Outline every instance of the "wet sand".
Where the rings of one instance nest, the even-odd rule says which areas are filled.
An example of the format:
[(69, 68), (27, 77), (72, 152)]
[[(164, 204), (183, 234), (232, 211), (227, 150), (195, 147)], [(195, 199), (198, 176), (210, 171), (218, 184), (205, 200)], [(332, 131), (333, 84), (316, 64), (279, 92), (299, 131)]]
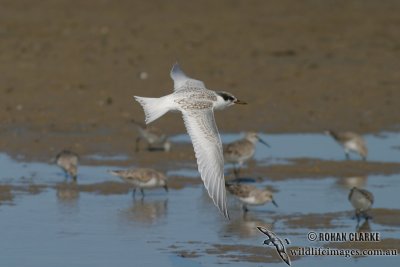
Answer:
[(267, 179), (273, 179), (277, 180), (279, 179), (302, 178), (319, 178), (328, 176), (339, 177), (364, 176), (374, 174), (381, 174), (386, 175), (395, 174), (400, 172), (400, 163), (365, 162), (361, 161), (327, 161), (314, 159), (301, 158), (289, 162), (293, 164), (276, 164), (269, 166), (254, 166), (250, 169), (244, 170), (244, 174), (248, 174), (257, 177), (264, 177)]
[[(251, 104), (243, 107), (234, 107), (216, 115), (221, 132), (237, 132), (248, 130), (279, 133), (286, 132), (320, 132), (328, 128), (366, 133), (397, 129), (399, 125), (400, 81), (399, 68), (400, 44), (396, 38), (398, 34), (400, 5), (399, 1), (338, 1), (327, 3), (311, 0), (295, 3), (291, 1), (268, 2), (255, 0), (251, 4), (240, 1), (206, 1), (191, 3), (176, 0), (166, 3), (162, 1), (77, 2), (44, 0), (40, 2), (2, 0), (0, 4), (0, 15), (2, 19), (0, 51), (0, 121), (0, 150), (36, 158), (52, 156), (62, 148), (70, 148), (81, 154), (97, 152), (131, 153), (136, 134), (131, 120), (144, 120), (143, 112), (132, 96), (160, 96), (172, 92), (172, 82), (169, 77), (170, 67), (177, 59), (189, 75), (205, 81), (210, 88), (229, 91)], [(183, 133), (184, 128), (180, 115), (169, 115), (154, 123), (168, 134)], [(149, 74), (147, 79), (140, 79), (141, 72)]]

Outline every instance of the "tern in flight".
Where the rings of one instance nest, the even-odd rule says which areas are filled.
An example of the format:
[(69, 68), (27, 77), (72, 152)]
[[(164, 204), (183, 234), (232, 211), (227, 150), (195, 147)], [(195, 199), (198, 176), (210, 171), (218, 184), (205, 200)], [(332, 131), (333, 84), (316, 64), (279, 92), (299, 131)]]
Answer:
[(197, 159), (198, 169), (205, 186), (214, 203), (225, 217), (229, 219), (229, 215), (226, 205), (226, 197), (224, 173), (224, 161), (222, 144), (214, 117), (214, 110), (220, 110), (235, 104), (247, 104), (238, 99), (230, 93), (221, 91), (214, 91), (207, 89), (202, 81), (196, 80), (189, 77), (182, 71), (178, 64), (175, 64), (169, 74), (174, 82), (174, 93), (158, 98), (151, 98), (134, 96), (135, 98), (143, 107), (145, 114), (145, 123), (149, 124), (169, 111), (180, 111), (183, 117), (184, 123), (193, 143), (195, 154)]

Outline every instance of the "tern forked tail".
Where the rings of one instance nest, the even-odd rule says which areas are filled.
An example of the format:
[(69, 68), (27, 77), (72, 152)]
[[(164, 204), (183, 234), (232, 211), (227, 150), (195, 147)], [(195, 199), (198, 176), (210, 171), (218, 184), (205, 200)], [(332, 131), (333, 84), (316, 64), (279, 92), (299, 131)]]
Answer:
[(151, 98), (134, 96), (134, 97), (142, 106), (145, 113), (145, 121), (147, 125), (160, 117), (170, 110), (169, 109), (168, 105), (166, 105), (166, 101), (165, 97), (155, 98)]

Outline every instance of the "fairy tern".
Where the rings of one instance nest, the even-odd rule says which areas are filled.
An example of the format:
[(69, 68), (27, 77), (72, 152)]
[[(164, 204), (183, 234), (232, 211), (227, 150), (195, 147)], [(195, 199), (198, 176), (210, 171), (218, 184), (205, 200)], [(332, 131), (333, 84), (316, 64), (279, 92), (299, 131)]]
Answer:
[(214, 91), (207, 89), (202, 81), (193, 79), (187, 76), (176, 63), (172, 68), (170, 75), (174, 83), (174, 93), (158, 98), (151, 98), (134, 96), (135, 98), (143, 107), (145, 114), (145, 121), (147, 125), (162, 116), (169, 111), (180, 111), (183, 117), (184, 123), (193, 143), (195, 153), (200, 174), (209, 195), (222, 214), (229, 219), (229, 216), (226, 204), (226, 196), (224, 174), (224, 162), (222, 144), (214, 117), (214, 110), (220, 110), (235, 104), (247, 104), (238, 99), (230, 93), (221, 91)]

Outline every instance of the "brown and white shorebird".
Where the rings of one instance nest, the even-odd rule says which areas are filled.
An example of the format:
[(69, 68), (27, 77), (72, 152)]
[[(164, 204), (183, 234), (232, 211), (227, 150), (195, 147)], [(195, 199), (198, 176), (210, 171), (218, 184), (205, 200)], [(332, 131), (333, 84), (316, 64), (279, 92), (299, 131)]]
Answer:
[[(236, 177), (239, 173), (241, 167), (242, 167), (243, 163), (247, 161), (254, 156), (256, 143), (258, 141), (270, 148), (269, 143), (267, 143), (259, 137), (257, 133), (253, 132), (248, 132), (243, 139), (230, 143), (224, 146), (224, 155), (225, 161), (234, 164), (234, 173)], [(239, 164), (237, 169), (236, 164)]]
[(119, 177), (126, 182), (133, 185), (133, 197), (135, 197), (136, 188), (140, 189), (142, 196), (142, 200), (144, 197), (144, 188), (150, 188), (163, 187), (167, 193), (168, 192), (167, 177), (162, 173), (152, 169), (142, 168), (138, 168), (138, 169), (116, 170), (109, 171), (109, 173)]
[(162, 133), (161, 132), (158, 128), (150, 126), (146, 126), (145, 124), (134, 121), (132, 122), (136, 125), (139, 136), (136, 139), (136, 152), (140, 151), (139, 150), (139, 146), (142, 139), (146, 141), (148, 145), (147, 149), (150, 151), (157, 150), (162, 150), (168, 152), (169, 152), (171, 148), (171, 144), (166, 135)]
[(79, 156), (75, 153), (68, 150), (64, 150), (57, 154), (56, 157), (56, 164), (60, 167), (61, 167), (65, 174), (65, 175), (67, 179), (69, 175), (75, 182), (77, 178), (77, 171), (79, 159)]
[(366, 160), (368, 154), (368, 150), (365, 142), (362, 136), (358, 134), (351, 132), (337, 132), (330, 130), (324, 132), (329, 135), (338, 143), (343, 147), (347, 159), (350, 159), (350, 152), (355, 152), (359, 154), (362, 158), (364, 160)]
[(230, 93), (221, 91), (214, 91), (207, 89), (205, 85), (202, 81), (190, 78), (182, 71), (178, 64), (175, 64), (171, 70), (170, 75), (174, 82), (174, 92), (168, 95), (157, 98), (151, 98), (134, 96), (135, 98), (142, 106), (144, 110), (147, 124), (148, 124), (162, 116), (169, 111), (181, 111), (185, 125), (193, 144), (199, 172), (210, 197), (212, 198), (214, 203), (225, 217), (229, 218), (228, 210), (226, 206), (226, 197), (224, 173), (224, 163), (222, 145), (220, 137), (214, 117), (214, 110), (219, 110), (237, 104), (245, 104)]
[(357, 219), (358, 223), (359, 222), (361, 217), (364, 217), (366, 221), (367, 220), (371, 218), (367, 213), (370, 209), (374, 201), (374, 197), (372, 193), (364, 189), (360, 189), (356, 187), (353, 187), (350, 191), (348, 198), (352, 205), (355, 209), (355, 215)]
[(226, 187), (228, 191), (242, 202), (242, 207), (245, 214), (248, 210), (247, 205), (263, 205), (272, 202), (277, 208), (278, 206), (273, 197), (273, 193), (267, 189), (260, 189), (252, 185), (243, 184), (235, 183), (226, 183)]

